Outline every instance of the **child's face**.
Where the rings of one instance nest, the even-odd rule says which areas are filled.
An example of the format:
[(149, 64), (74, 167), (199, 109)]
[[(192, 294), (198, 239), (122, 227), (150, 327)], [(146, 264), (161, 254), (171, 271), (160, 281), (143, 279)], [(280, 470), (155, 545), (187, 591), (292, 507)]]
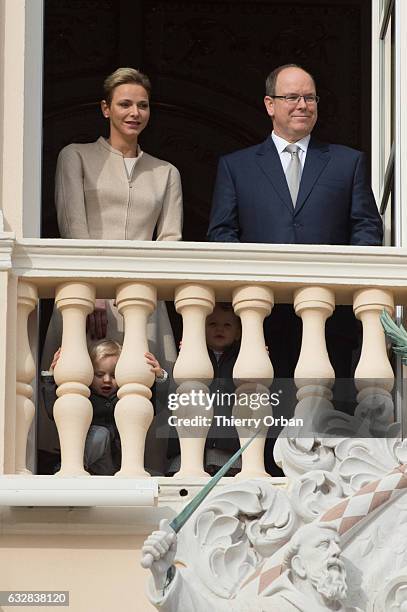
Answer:
[(91, 389), (97, 394), (106, 397), (108, 397), (116, 392), (118, 388), (115, 377), (115, 368), (118, 360), (118, 356), (106, 356), (94, 361), (94, 376), (91, 385)]
[(234, 342), (240, 339), (240, 335), (241, 335), (239, 318), (235, 315), (233, 311), (225, 310), (217, 306), (215, 306), (213, 313), (206, 318), (206, 343), (209, 348), (216, 351), (223, 351)]

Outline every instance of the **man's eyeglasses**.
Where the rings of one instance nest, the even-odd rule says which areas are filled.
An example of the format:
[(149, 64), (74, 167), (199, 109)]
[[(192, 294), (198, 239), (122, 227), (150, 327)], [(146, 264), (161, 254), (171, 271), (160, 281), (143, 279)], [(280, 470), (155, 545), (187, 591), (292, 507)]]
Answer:
[(307, 95), (290, 95), (280, 96), (276, 95), (268, 96), (271, 98), (284, 99), (287, 103), (291, 105), (296, 105), (303, 97), (305, 104), (318, 104), (320, 97), (313, 94)]

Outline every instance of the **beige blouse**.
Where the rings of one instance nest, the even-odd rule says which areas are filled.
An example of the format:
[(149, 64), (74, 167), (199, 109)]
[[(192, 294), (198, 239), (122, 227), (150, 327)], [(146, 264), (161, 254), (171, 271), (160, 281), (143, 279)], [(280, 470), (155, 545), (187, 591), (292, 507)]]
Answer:
[(172, 164), (151, 156), (144, 152), (135, 165), (130, 177), (128, 177), (123, 155), (113, 147), (101, 136), (96, 142), (85, 144), (71, 144), (62, 149), (58, 158), (55, 187), (56, 192), (55, 197), (60, 233), (62, 238), (151, 240), (157, 226), (157, 240), (180, 240), (182, 228), (182, 192), (179, 172)]

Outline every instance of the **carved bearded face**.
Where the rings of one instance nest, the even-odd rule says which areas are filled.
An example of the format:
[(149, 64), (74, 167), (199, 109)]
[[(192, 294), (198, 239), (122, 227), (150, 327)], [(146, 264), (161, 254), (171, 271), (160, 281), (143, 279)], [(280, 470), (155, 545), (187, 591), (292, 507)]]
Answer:
[(324, 529), (319, 526), (307, 531), (307, 536), (301, 544), (298, 554), (292, 561), (292, 569), (300, 577), (309, 581), (318, 593), (328, 600), (335, 601), (341, 601), (345, 599), (347, 592), (345, 567), (339, 556), (341, 551), (339, 547), (339, 538), (334, 530), (328, 528)]

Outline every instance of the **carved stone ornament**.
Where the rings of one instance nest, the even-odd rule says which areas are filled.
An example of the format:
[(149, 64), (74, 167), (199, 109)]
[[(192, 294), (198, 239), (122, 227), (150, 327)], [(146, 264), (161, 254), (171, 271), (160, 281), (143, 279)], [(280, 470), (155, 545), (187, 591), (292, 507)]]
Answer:
[[(212, 493), (198, 509), (178, 535), (174, 577), (161, 589), (150, 579), (148, 593), (153, 604), (163, 612), (187, 611), (206, 612), (209, 606), (218, 612), (317, 611), (325, 610), (371, 612), (407, 611), (407, 444), (398, 438), (280, 438), (276, 454), (283, 469), (292, 473), (288, 488), (277, 487), (266, 480), (238, 481)], [(166, 562), (163, 553), (160, 563)]]
[(405, 612), (407, 609), (407, 568), (400, 573), (398, 573), (390, 579), (377, 597), (374, 603), (373, 612)]

